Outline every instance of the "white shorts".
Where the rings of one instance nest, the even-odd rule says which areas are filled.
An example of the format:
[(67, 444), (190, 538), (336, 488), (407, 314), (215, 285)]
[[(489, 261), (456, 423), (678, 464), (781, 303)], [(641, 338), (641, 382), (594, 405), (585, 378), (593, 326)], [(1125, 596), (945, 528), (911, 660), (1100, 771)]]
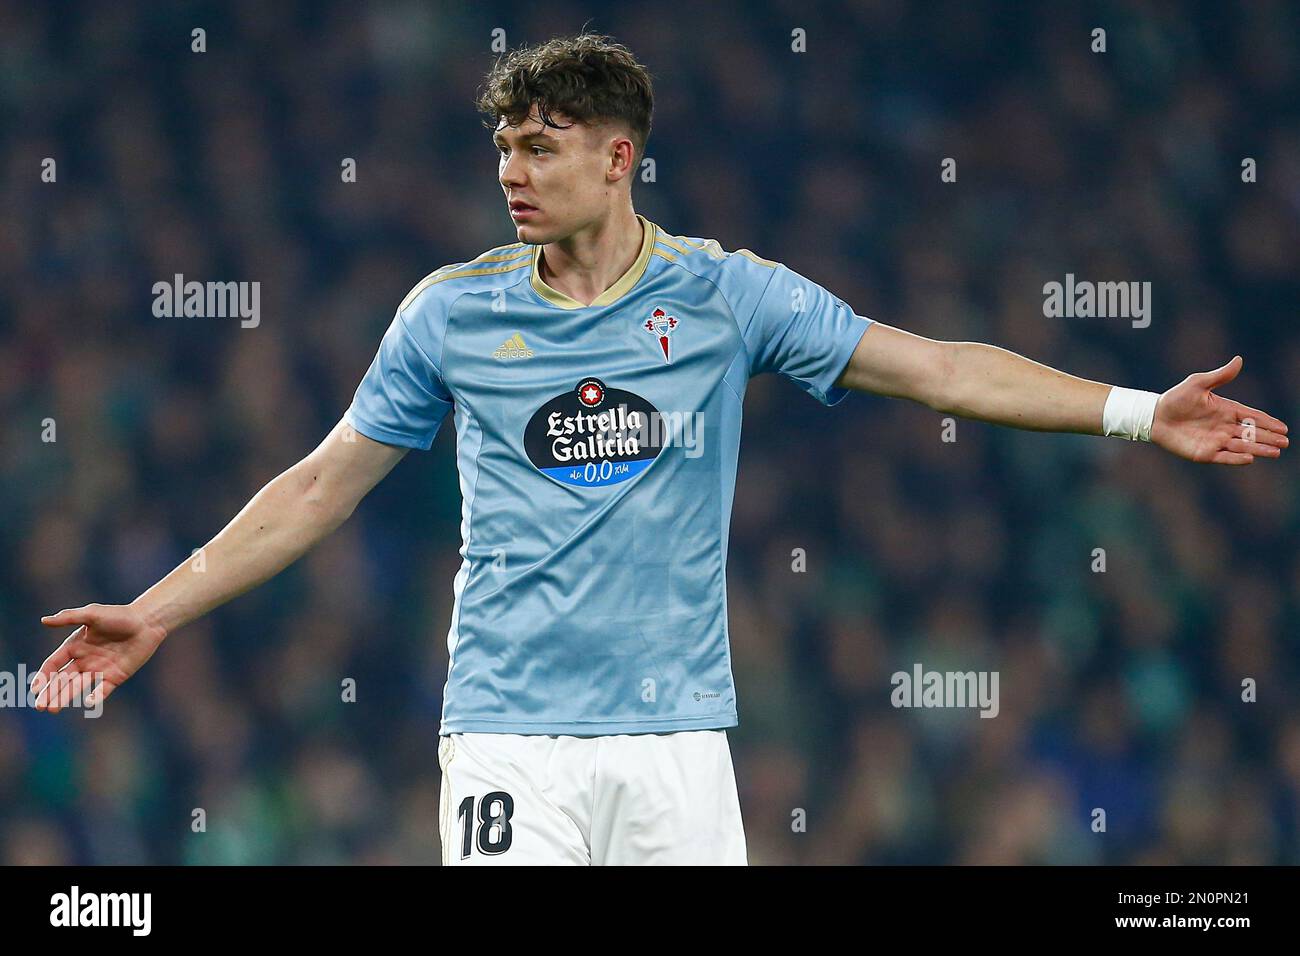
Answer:
[(439, 827), (443, 865), (747, 865), (746, 847), (731, 755), (724, 729), (668, 733), (583, 737), (460, 732), (439, 738), (439, 762), (442, 772)]

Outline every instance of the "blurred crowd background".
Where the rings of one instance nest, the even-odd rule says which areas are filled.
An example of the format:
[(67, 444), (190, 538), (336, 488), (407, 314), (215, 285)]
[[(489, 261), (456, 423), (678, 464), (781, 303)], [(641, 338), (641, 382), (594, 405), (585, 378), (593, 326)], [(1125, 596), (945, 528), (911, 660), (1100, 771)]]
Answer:
[[(39, 615), (91, 602), (127, 603), (218, 532), (266, 482), (313, 449), (345, 410), (400, 299), (427, 272), (515, 239), (496, 179), (496, 155), (472, 103), (500, 28), (510, 47), (587, 27), (625, 41), (656, 76), (655, 181), (635, 186), (636, 208), (672, 233), (709, 237), (789, 264), (875, 319), (939, 339), (987, 341), (1086, 378), (1158, 391), (1242, 353), (1244, 373), (1221, 393), (1300, 424), (1300, 13), (1286, 2), (1057, 4), (722, 2), (705, 4), (244, 2), (0, 5), (0, 671), (35, 667), (66, 634), (42, 629)], [(1297, 453), (1243, 468), (1189, 464), (1144, 444), (959, 422), (946, 443), (941, 416), (919, 405), (859, 394), (828, 410), (776, 377), (751, 382), (732, 530), (729, 598), (741, 724), (731, 735), (752, 863), (1300, 863), (1300, 573)], [(333, 537), (276, 579), (175, 634), (96, 719), (0, 709), (0, 861), (4, 863), (437, 863), (437, 738), (460, 509), (450, 418), (431, 452), (410, 454)], [(1000, 672), (1000, 715), (890, 707), (890, 674), (913, 666)], [(179, 272), (188, 279), (261, 282), (261, 321), (154, 317), (151, 286)], [(1066, 277), (1152, 283), (1152, 321), (1043, 317), (1043, 285)], [(357, 703), (339, 702), (345, 677), (357, 679)], [(40, 181), (43, 158), (57, 159), (57, 183)], [(207, 53), (190, 52), (193, 28), (206, 29)], [(194, 808), (206, 810), (207, 833), (191, 832)], [(957, 160), (957, 182), (940, 181), (946, 157)], [(355, 184), (339, 177), (346, 157), (358, 162)], [(1095, 27), (1106, 29), (1106, 53), (1091, 52)], [(1257, 182), (1242, 182), (1244, 158), (1257, 161)]]

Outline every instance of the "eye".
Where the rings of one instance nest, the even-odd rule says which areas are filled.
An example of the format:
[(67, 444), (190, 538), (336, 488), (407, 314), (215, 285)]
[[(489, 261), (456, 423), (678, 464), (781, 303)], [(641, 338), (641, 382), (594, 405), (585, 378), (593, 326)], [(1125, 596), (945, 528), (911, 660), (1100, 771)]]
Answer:
[(534, 155), (539, 155), (548, 152), (545, 148), (537, 145), (533, 145), (535, 146), (529, 147), (534, 151)]

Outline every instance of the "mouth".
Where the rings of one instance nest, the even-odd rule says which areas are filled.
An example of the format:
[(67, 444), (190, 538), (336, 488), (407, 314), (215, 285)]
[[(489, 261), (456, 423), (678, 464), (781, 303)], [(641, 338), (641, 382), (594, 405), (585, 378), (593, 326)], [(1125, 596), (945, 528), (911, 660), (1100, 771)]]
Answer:
[(520, 200), (510, 200), (509, 207), (511, 218), (517, 221), (528, 218), (533, 215), (539, 212), (538, 208)]

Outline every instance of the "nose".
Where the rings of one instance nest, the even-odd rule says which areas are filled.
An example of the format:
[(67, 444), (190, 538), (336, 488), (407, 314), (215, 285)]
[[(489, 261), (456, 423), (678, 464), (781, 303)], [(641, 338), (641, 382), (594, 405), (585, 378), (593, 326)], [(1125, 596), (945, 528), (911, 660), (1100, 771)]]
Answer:
[(516, 161), (519, 154), (515, 151), (511, 151), (509, 157), (503, 157), (500, 163), (499, 180), (503, 188), (509, 189), (514, 186), (522, 186), (525, 182), (522, 163)]

